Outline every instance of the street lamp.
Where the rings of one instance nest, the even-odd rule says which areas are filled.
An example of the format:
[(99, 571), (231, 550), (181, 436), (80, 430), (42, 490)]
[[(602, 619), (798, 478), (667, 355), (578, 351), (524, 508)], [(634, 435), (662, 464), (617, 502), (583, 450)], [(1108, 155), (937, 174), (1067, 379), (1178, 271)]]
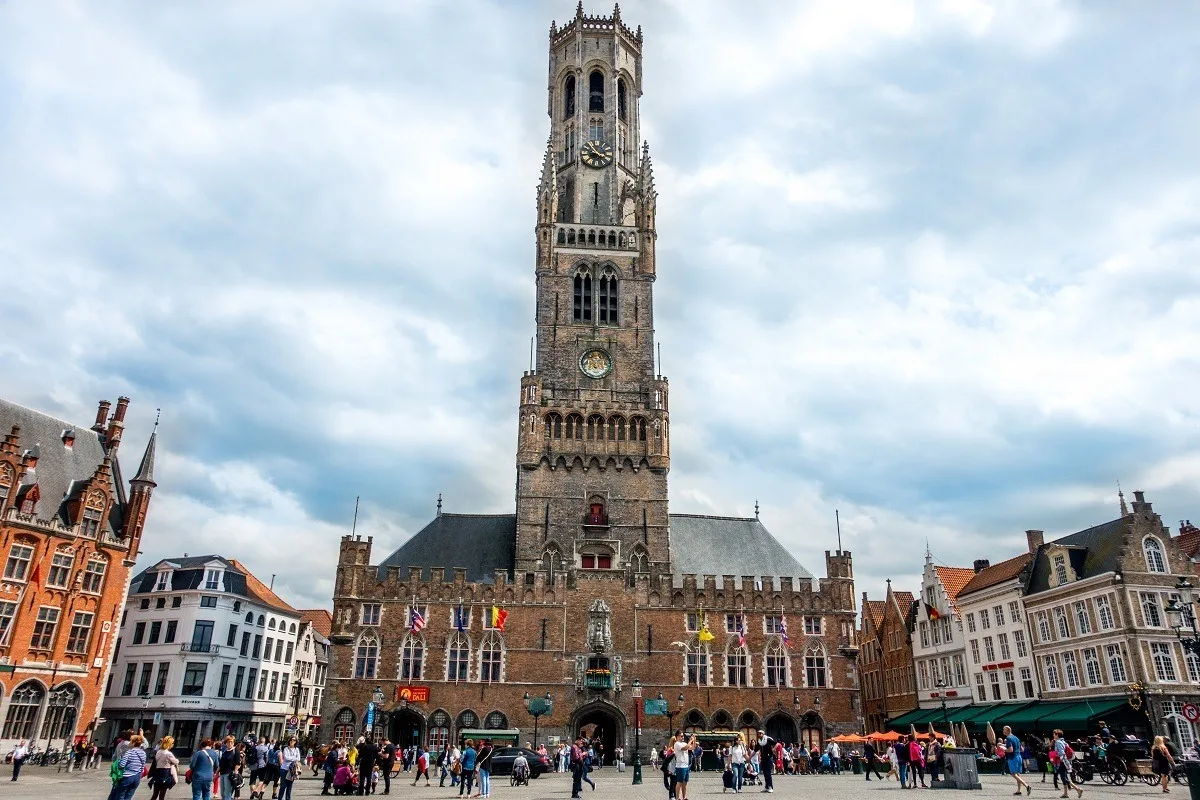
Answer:
[(632, 682), (632, 694), (635, 704), (635, 748), (633, 760), (633, 770), (632, 785), (640, 785), (642, 781), (642, 765), (640, 753), (640, 741), (642, 701), (642, 689), (640, 680), (635, 678)]
[[(673, 712), (668, 704), (666, 707), (667, 709), (666, 713), (668, 717), (668, 740), (672, 737), (674, 733), (673, 718), (675, 713), (681, 712), (684, 702), (684, 696), (681, 692), (677, 697), (676, 710)], [(663, 701), (664, 699), (663, 694), (660, 692), (657, 699)]]
[(936, 682), (936, 687), (939, 691), (939, 697), (941, 701), (941, 706), (943, 721), (943, 727), (947, 727), (947, 713), (945, 697), (945, 692), (946, 684), (944, 680), (939, 677)]
[(532, 698), (528, 692), (524, 693), (524, 703), (529, 713), (533, 716), (535, 724), (535, 728), (532, 745), (536, 752), (537, 745), (539, 717), (552, 712), (553, 706), (552, 696), (548, 690), (543, 698)]
[[(1193, 602), (1180, 602), (1177, 598), (1172, 598), (1165, 608), (1169, 626), (1174, 629), (1181, 644), (1185, 651), (1200, 655), (1200, 631), (1197, 627), (1197, 622)], [(1175, 588), (1181, 591), (1189, 591), (1194, 587), (1186, 578), (1181, 577)], [(1185, 637), (1185, 632), (1190, 634)]]
[(793, 695), (793, 708), (797, 715), (800, 713), (802, 706), (798, 693)]

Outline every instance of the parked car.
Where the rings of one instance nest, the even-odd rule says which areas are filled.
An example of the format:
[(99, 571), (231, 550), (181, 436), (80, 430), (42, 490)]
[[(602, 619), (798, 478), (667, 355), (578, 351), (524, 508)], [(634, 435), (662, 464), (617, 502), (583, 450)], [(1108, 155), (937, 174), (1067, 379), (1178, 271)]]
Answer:
[(492, 758), (492, 775), (503, 776), (511, 774), (513, 763), (518, 753), (523, 753), (530, 766), (530, 777), (537, 778), (544, 772), (552, 771), (551, 762), (547, 756), (541, 755), (532, 750), (518, 747), (503, 747), (496, 750)]

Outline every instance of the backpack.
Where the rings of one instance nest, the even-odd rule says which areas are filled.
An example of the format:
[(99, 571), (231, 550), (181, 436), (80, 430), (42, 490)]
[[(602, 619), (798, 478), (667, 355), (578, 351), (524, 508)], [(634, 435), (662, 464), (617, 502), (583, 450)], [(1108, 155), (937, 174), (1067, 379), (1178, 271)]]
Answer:
[(1068, 742), (1065, 749), (1065, 757), (1069, 760), (1073, 759), (1075, 754), (1073, 749)]
[(118, 759), (111, 762), (109, 777), (114, 784), (120, 781), (123, 776), (124, 770), (121, 766)]

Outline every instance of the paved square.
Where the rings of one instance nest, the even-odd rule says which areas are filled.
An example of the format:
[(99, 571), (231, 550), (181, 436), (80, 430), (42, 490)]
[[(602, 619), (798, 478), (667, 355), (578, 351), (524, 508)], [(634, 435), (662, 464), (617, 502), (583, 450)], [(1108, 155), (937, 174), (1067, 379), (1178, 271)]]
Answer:
[[(57, 772), (55, 767), (25, 767), (18, 783), (9, 782), (10, 770), (7, 766), (0, 767), (0, 798), (44, 798), (48, 800), (104, 800), (110, 788), (106, 764), (104, 769), (81, 774)], [(774, 798), (820, 798), (824, 800), (880, 800), (885, 796), (901, 797), (901, 791), (894, 781), (882, 784), (849, 774), (838, 776), (782, 776), (776, 780)], [(619, 773), (610, 767), (591, 773), (598, 786), (594, 791), (584, 784), (585, 798), (611, 798), (617, 796), (638, 800), (667, 800), (660, 773), (647, 769), (641, 786), (631, 786), (632, 772)], [(493, 780), (492, 797), (498, 800), (568, 800), (570, 792), (569, 775), (551, 773), (531, 782), (531, 787), (512, 788), (507, 777)], [(1085, 785), (1085, 796), (1107, 800), (1161, 797), (1160, 789), (1139, 783), (1114, 788), (1095, 781)], [(411, 777), (405, 780), (403, 774), (393, 783), (391, 796), (407, 800), (451, 800), (458, 797), (457, 789), (438, 788), (436, 779), (431, 787), (411, 786)], [(694, 775), (690, 784), (690, 798), (715, 797), (723, 795), (720, 772), (706, 772)], [(1012, 779), (984, 774), (982, 792), (962, 792), (963, 799), (1012, 796)], [(294, 798), (320, 798), (321, 781), (305, 777), (296, 787)], [(1049, 780), (1043, 785), (1034, 775), (1033, 796), (1039, 800), (1054, 800), (1059, 797)], [(181, 783), (168, 793), (169, 800), (191, 800), (190, 787)], [(1188, 798), (1188, 786), (1172, 785), (1172, 794), (1184, 800)], [(149, 789), (144, 782), (135, 795), (140, 800), (149, 797)], [(757, 795), (760, 788), (748, 787), (742, 794)], [(938, 792), (934, 797), (944, 798), (951, 793)], [(917, 788), (914, 800), (926, 791)]]

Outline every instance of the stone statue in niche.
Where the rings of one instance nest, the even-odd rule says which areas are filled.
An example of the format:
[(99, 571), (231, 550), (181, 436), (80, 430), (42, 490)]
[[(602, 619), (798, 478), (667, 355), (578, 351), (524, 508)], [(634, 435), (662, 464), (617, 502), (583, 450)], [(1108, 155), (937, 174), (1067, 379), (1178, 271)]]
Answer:
[(589, 610), (588, 637), (588, 646), (596, 653), (608, 652), (612, 647), (610, 619), (612, 611), (604, 600), (596, 600), (591, 606)]

